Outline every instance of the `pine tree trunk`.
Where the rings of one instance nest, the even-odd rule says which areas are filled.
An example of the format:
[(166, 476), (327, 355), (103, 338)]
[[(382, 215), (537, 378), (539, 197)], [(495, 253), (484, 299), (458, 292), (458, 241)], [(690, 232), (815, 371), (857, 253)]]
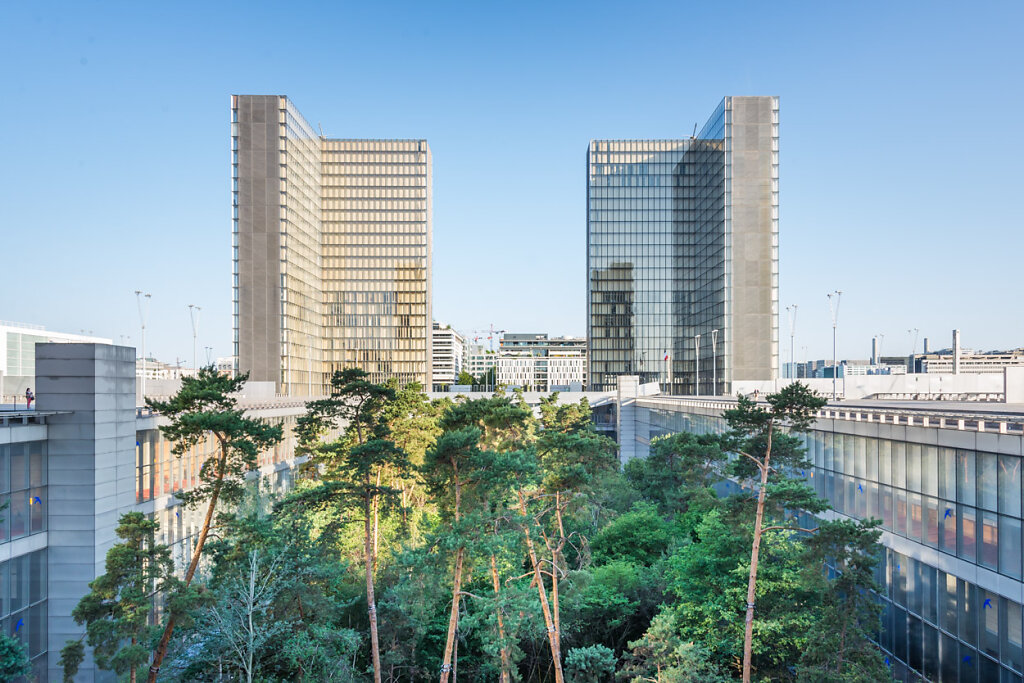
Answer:
[[(531, 536), (528, 527), (524, 527), (524, 534), (537, 585), (544, 618), (548, 633), (548, 638), (552, 655), (556, 683), (563, 683), (563, 677), (560, 653), (560, 640), (557, 636), (557, 630), (554, 624), (535, 547)], [(517, 492), (521, 514), (526, 518), (527, 512), (523, 492)]]
[(371, 640), (371, 649), (375, 683), (381, 683), (381, 671), (377, 617), (375, 602), (374, 581), (373, 571), (375, 560), (373, 549), (371, 509), (371, 495), (367, 492), (365, 498), (364, 513), (364, 545), (366, 565), (366, 583), (369, 621)]
[(464, 548), (460, 547), (456, 555), (454, 572), (451, 609), (443, 661), (440, 676), (440, 683), (447, 683), (452, 667), (452, 659), (459, 618), (459, 606), (461, 595), (461, 585), (464, 557)]
[(492, 581), (496, 602), (496, 606), (495, 610), (498, 629), (501, 660), (501, 672), (500, 683), (510, 683), (511, 679), (510, 669), (511, 671), (509, 652), (506, 643), (506, 637), (502, 610), (500, 602), (500, 582), (496, 564), (496, 559), (493, 553), (490, 557), (490, 562)]
[[(136, 683), (136, 669), (137, 667), (133, 664), (130, 668), (130, 683)], [(137, 639), (134, 637), (132, 637), (131, 642), (132, 646), (135, 646), (137, 643)]]
[[(184, 583), (185, 587), (189, 586), (196, 571), (203, 547), (211, 527), (213, 515), (218, 501), (225, 472), (228, 449), (227, 445), (222, 439), (221, 444), (221, 457), (218, 464), (218, 475), (215, 483), (193, 555), (185, 575)], [(172, 613), (169, 619), (154, 654), (153, 662), (150, 668), (147, 683), (155, 683), (163, 660), (166, 655), (170, 639), (175, 627), (176, 619)]]
[(760, 544), (762, 535), (763, 518), (770, 465), (772, 430), (769, 425), (766, 452), (763, 462), (759, 464), (761, 477), (755, 519), (750, 567), (748, 581), (747, 600), (745, 624), (743, 666), (742, 673), (742, 683), (750, 683), (751, 677), (752, 644), (753, 632), (754, 606), (756, 594), (756, 581), (758, 566)]

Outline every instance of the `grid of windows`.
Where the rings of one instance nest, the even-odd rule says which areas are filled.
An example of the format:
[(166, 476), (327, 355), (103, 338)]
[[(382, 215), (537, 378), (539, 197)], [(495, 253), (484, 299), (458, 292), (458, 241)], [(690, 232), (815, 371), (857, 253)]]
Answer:
[[(778, 99), (766, 97), (738, 98), (726, 97), (694, 138), (673, 140), (592, 140), (588, 153), (587, 233), (589, 374), (591, 388), (602, 391), (615, 390), (617, 375), (639, 375), (642, 383), (659, 381), (670, 394), (727, 393), (736, 367), (742, 379), (771, 379), (777, 368)], [(742, 166), (734, 179), (733, 149), (736, 126), (732, 117), (738, 110)], [(734, 225), (743, 248), (732, 265)], [(738, 186), (740, 200), (734, 217), (733, 197)]]
[(430, 307), (430, 150), (425, 140), (326, 140), (322, 141), (323, 263), (325, 362), (327, 373), (352, 365), (369, 372), (371, 381), (382, 382), (393, 376), (403, 383), (416, 382), (430, 387), (432, 322)]
[[(136, 431), (136, 501), (142, 502), (192, 488), (198, 484), (199, 469), (206, 460), (215, 455), (218, 444), (212, 435), (180, 456), (171, 453), (173, 443), (165, 438), (157, 428)], [(296, 415), (276, 418), (267, 418), (269, 423), (283, 426), (284, 436), (283, 440), (257, 456), (257, 468), (277, 464), (295, 457), (296, 438), (294, 430)]]
[[(592, 141), (588, 161), (588, 283), (591, 386), (596, 390), (614, 390), (618, 374), (638, 374), (643, 382), (664, 382), (671, 393), (695, 393), (696, 334), (703, 334), (707, 348), (700, 350), (704, 391), (709, 391), (712, 375), (724, 384), (727, 336), (725, 270), (725, 217), (724, 110), (721, 106), (698, 138), (687, 140)], [(710, 347), (711, 329), (720, 330), (713, 355)]]
[[(815, 429), (802, 436), (812, 467), (804, 472), (809, 484), (839, 512), (855, 518), (877, 517), (885, 530), (1020, 582), (1022, 575), (1022, 457)], [(888, 548), (876, 576), (884, 592), (879, 596), (884, 608), (879, 642), (887, 652), (897, 680), (914, 680), (922, 676), (935, 681), (1000, 681), (1020, 683), (1024, 672), (1022, 604)], [(650, 437), (682, 431), (716, 433), (725, 430), (725, 421), (719, 416), (658, 409), (640, 409), (650, 424)]]
[(47, 550), (38, 550), (0, 563), (0, 628), (5, 634), (19, 639), (25, 647), (32, 662), (37, 680), (45, 680), (48, 623), (47, 616)]
[(47, 508), (46, 441), (34, 441), (0, 445), (0, 501), (7, 502), (7, 509), (0, 511), (0, 542), (46, 531)]
[(321, 271), (322, 262), (321, 238), (320, 138), (288, 99), (282, 96), (279, 104), (281, 201), (280, 215), (281, 227), (280, 259), (281, 287), (281, 353), (282, 392), (294, 396), (323, 394), (326, 384), (323, 369), (323, 347)]

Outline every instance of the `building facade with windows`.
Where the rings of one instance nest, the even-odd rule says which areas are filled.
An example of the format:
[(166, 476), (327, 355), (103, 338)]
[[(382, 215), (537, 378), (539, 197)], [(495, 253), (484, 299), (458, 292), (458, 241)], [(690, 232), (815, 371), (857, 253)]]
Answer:
[(333, 371), (355, 366), (367, 371), (375, 383), (391, 378), (430, 386), (431, 306), (431, 152), (425, 140), (366, 140), (332, 139), (319, 136), (286, 96), (231, 96), (233, 212), (234, 326), (237, 367), (256, 381), (274, 381), (278, 392), (290, 396), (322, 395)]
[[(217, 447), (210, 439), (178, 457), (171, 452), (172, 444), (158, 431), (165, 418), (136, 406), (136, 361), (134, 349), (103, 344), (37, 343), (34, 362), (38, 376), (37, 402), (31, 411), (23, 408), (0, 410), (0, 498), (9, 504), (0, 521), (0, 629), (23, 642), (31, 659), (36, 680), (62, 680), (58, 657), (67, 640), (80, 637), (83, 631), (71, 618), (71, 611), (88, 589), (88, 582), (104, 571), (106, 551), (117, 541), (114, 531), (121, 514), (137, 510), (160, 522), (158, 540), (169, 545), (179, 571), (188, 564), (205, 510), (186, 510), (174, 494), (197, 485), (200, 465)], [(291, 486), (295, 458), (293, 424), (305, 410), (303, 400), (273, 398), (240, 403), (248, 413), (285, 427), (285, 441), (259, 456), (257, 471), (250, 474), (262, 490), (277, 494)], [(89, 656), (75, 681), (112, 680), (108, 674), (96, 670)]]
[(457, 383), (458, 376), (464, 369), (464, 354), (465, 340), (460, 334), (449, 326), (435, 321), (433, 325), (432, 356), (432, 383), (435, 391), (444, 391), (447, 386)]
[[(486, 379), (488, 375), (497, 366), (497, 352), (490, 350), (486, 345), (467, 341), (464, 346), (464, 359), (463, 364), (465, 371), (472, 375), (478, 383)], [(483, 384), (493, 384), (493, 380), (489, 382), (484, 381)]]
[[(1024, 560), (1022, 556), (1022, 460), (1024, 453), (1024, 405), (991, 406), (938, 401), (906, 403), (868, 400), (829, 405), (820, 411), (811, 431), (802, 437), (811, 466), (803, 472), (808, 484), (834, 507), (836, 515), (857, 519), (872, 517), (881, 520), (884, 551), (875, 576), (882, 589), (877, 597), (883, 611), (878, 639), (897, 681), (953, 681), (1021, 683), (1024, 678)], [(639, 396), (623, 414), (631, 417), (628, 429), (633, 454), (644, 458), (651, 438), (676, 432), (715, 433), (726, 429), (721, 412), (736, 405), (732, 400)]]
[(659, 381), (673, 394), (698, 394), (714, 394), (728, 392), (733, 381), (774, 379), (778, 373), (778, 97), (726, 97), (694, 138), (664, 140), (592, 140), (587, 154), (587, 323), (589, 382), (594, 390), (614, 390), (618, 375), (638, 375), (643, 383)]
[(549, 338), (547, 334), (521, 333), (506, 333), (501, 340), (497, 361), (497, 380), (499, 385), (524, 388), (533, 391), (571, 390), (582, 391), (586, 386), (586, 338), (562, 337)]

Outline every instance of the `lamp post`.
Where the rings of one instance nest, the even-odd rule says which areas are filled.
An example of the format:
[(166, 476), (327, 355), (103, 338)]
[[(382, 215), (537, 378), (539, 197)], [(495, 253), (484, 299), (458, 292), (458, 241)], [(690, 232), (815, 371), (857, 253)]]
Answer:
[(837, 323), (841, 292), (839, 289), (827, 295), (832, 319), (833, 335), (833, 400), (836, 400), (837, 392), (836, 393), (837, 371)]
[(198, 375), (197, 352), (197, 338), (199, 322), (199, 317), (201, 309), (198, 305), (189, 304), (188, 306), (193, 333), (193, 367)]
[(696, 333), (695, 338), (695, 352), (696, 356), (695, 365), (695, 386), (696, 396), (699, 397), (699, 364), (700, 358), (699, 354), (700, 346), (699, 344), (701, 335)]
[(151, 293), (143, 293), (140, 289), (135, 291), (140, 319), (141, 331), (142, 378), (141, 389), (141, 394), (143, 402), (145, 402), (146, 388), (146, 377), (147, 369), (146, 364), (145, 339), (146, 316), (151, 298)]
[(916, 347), (919, 330), (918, 328), (907, 329), (908, 335), (913, 334), (912, 352), (908, 364), (908, 372), (916, 373), (916, 364), (915, 360), (916, 352)]
[(879, 367), (883, 365), (882, 358), (883, 353), (884, 333), (879, 333), (878, 336), (879, 340), (877, 353), (878, 357), (877, 359)]
[(791, 357), (789, 378), (795, 378), (796, 374), (794, 365), (795, 361), (795, 327), (798, 305), (794, 304), (786, 307), (789, 319), (791, 343)]
[(712, 357), (713, 371), (712, 396), (718, 396), (717, 385), (717, 357), (716, 352), (717, 338), (719, 330), (714, 328), (711, 332)]
[(203, 346), (206, 354), (207, 365), (212, 365), (212, 352), (213, 346)]

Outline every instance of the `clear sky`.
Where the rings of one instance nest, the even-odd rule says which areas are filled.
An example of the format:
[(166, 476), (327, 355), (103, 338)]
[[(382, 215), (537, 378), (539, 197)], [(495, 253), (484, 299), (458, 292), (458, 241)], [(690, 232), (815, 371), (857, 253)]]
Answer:
[[(726, 94), (781, 96), (781, 306), (797, 303), (796, 356), (831, 357), (831, 329), (826, 292), (841, 289), (840, 357), (867, 358), (872, 335), (885, 334), (885, 353), (909, 353), (912, 327), (941, 347), (959, 326), (965, 346), (985, 349), (1024, 346), (1020, 298), (1024, 240), (1024, 3), (805, 2), (697, 3), (409, 2), (178, 2), (5, 2), (0, 6), (1, 158), (0, 170), (0, 318), (138, 341), (135, 289), (152, 292), (147, 348), (162, 360), (192, 357), (187, 303), (202, 306), (199, 345), (228, 356), (231, 342), (229, 94), (285, 94), (329, 137), (426, 137), (434, 156), (434, 317), (464, 331), (486, 328), (585, 334), (585, 150), (590, 138), (672, 138), (688, 136)], [(790, 335), (783, 310), (781, 349), (788, 360)]]

